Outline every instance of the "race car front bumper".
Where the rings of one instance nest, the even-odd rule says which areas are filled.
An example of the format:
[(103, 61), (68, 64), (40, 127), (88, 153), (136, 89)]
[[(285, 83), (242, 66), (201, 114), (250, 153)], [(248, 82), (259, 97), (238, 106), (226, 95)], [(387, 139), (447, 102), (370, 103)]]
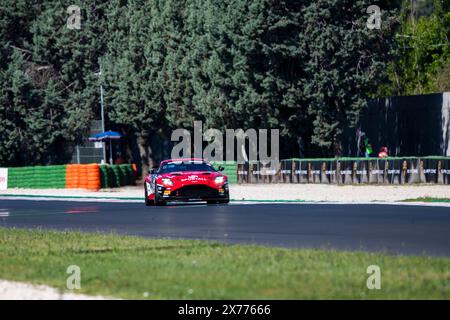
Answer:
[(229, 198), (229, 191), (227, 183), (217, 188), (213, 188), (209, 186), (205, 185), (190, 185), (186, 186), (173, 190), (172, 190), (161, 185), (157, 185), (156, 190), (158, 194), (159, 198), (165, 201), (194, 201), (225, 200)]

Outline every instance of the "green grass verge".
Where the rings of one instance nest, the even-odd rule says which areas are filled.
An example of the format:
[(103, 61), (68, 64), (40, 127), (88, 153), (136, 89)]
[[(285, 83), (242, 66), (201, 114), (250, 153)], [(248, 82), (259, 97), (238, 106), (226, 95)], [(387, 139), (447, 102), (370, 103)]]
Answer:
[[(397, 299), (401, 298), (428, 299), (450, 299), (450, 259), (379, 254), (338, 252), (333, 251), (285, 249), (245, 245), (227, 245), (201, 241), (179, 240), (151, 240), (134, 237), (111, 235), (12, 229), (0, 228), (0, 279), (14, 280), (49, 285), (64, 291), (67, 278), (66, 270), (69, 265), (78, 265), (81, 269), (81, 293), (141, 299), (146, 291), (149, 299), (354, 299)], [(382, 290), (368, 290), (366, 286), (368, 265), (379, 265), (382, 273)]]
[(450, 204), (450, 198), (440, 198), (422, 197), (418, 197), (420, 198), (408, 199), (403, 200), (403, 202), (449, 202)]

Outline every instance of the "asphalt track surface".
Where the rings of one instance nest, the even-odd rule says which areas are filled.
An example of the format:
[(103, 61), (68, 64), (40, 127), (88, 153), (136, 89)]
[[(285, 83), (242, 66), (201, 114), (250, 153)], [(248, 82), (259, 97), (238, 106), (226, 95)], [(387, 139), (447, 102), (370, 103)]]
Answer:
[(64, 230), (111, 232), (152, 238), (193, 239), (211, 240), (229, 243), (240, 243), (266, 245), (284, 247), (318, 248), (356, 251), (379, 251), (396, 254), (445, 256), (450, 258), (450, 207), (366, 204), (242, 204), (218, 205), (188, 204), (170, 205), (166, 207), (147, 207), (139, 203), (79, 202), (61, 201), (0, 200), (0, 227), (36, 228)]

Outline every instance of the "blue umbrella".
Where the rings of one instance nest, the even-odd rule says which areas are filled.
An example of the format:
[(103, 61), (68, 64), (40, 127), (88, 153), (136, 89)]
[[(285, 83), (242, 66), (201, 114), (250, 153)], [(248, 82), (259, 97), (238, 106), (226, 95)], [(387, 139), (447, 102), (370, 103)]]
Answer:
[(120, 133), (112, 131), (108, 131), (106, 132), (95, 134), (89, 137), (89, 141), (100, 141), (117, 140), (121, 138), (122, 136)]
[[(108, 131), (106, 132), (95, 134), (89, 137), (89, 141), (99, 141), (103, 142), (108, 141), (110, 142), (110, 163), (113, 164), (112, 153), (112, 145), (111, 141), (114, 140), (119, 140), (122, 136), (120, 133), (112, 131)], [(106, 161), (106, 159), (103, 160)]]

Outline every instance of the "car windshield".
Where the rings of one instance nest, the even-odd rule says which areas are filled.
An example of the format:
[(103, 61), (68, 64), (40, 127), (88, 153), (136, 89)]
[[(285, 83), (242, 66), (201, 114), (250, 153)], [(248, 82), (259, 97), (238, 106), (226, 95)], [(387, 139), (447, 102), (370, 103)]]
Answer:
[(166, 163), (162, 165), (159, 171), (159, 173), (170, 173), (174, 172), (193, 171), (206, 171), (211, 172), (216, 171), (212, 166), (206, 163), (202, 162), (193, 161), (183, 162), (179, 161), (181, 162), (172, 162)]

